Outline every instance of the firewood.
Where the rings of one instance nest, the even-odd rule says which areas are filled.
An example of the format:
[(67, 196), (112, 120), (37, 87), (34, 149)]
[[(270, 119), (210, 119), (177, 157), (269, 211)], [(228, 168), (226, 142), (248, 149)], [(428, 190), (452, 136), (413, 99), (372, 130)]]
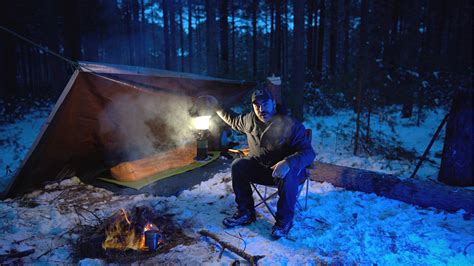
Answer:
[(241, 257), (247, 261), (252, 265), (256, 265), (258, 260), (266, 256), (260, 255), (253, 256), (227, 242), (221, 240), (217, 235), (206, 230), (202, 230), (198, 232), (204, 236), (209, 237), (213, 239), (221, 245), (223, 250), (227, 248), (229, 250), (233, 252)]
[(19, 252), (12, 252), (8, 254), (4, 254), (0, 255), (0, 262), (3, 262), (9, 259), (14, 258), (19, 258), (27, 256), (34, 253), (35, 251), (35, 249), (31, 249), (27, 250)]

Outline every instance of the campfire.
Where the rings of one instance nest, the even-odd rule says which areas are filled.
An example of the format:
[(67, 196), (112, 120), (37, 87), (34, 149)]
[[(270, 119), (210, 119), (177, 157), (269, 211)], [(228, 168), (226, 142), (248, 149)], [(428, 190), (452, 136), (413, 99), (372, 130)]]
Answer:
[(109, 263), (129, 263), (144, 260), (167, 252), (174, 247), (178, 245), (188, 245), (195, 242), (195, 240), (185, 235), (179, 227), (175, 225), (168, 214), (157, 215), (150, 207), (136, 207), (130, 210), (120, 209), (111, 216), (104, 220), (99, 224), (95, 226), (87, 226), (82, 232), (77, 247), (77, 257), (84, 257), (105, 259)]
[(106, 238), (102, 244), (102, 248), (105, 250), (109, 249), (124, 250), (130, 249), (138, 251), (155, 251), (157, 248), (163, 241), (161, 232), (155, 224), (147, 222), (142, 226), (141, 221), (134, 221), (129, 218), (129, 215), (126, 210), (120, 209), (112, 218), (112, 222), (106, 225), (105, 232)]

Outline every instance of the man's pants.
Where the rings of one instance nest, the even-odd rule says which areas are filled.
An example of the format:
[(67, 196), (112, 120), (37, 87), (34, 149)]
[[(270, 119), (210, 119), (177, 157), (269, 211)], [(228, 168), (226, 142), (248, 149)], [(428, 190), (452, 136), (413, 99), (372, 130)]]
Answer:
[[(295, 206), (297, 198), (298, 187), (304, 180), (305, 176), (304, 169), (299, 173), (292, 169), (291, 169), (283, 180), (277, 179), (273, 179), (272, 174), (273, 170), (260, 164), (253, 157), (247, 157), (234, 160), (231, 166), (232, 180), (232, 184), (235, 195), (235, 200), (238, 206), (239, 211), (245, 212), (254, 211), (254, 202), (252, 194), (252, 189), (250, 183), (256, 183), (264, 185), (278, 185), (278, 191), (279, 199), (277, 203), (277, 210), (276, 214), (277, 222), (281, 224), (285, 224), (293, 220)], [(279, 180), (279, 185), (274, 181)]]

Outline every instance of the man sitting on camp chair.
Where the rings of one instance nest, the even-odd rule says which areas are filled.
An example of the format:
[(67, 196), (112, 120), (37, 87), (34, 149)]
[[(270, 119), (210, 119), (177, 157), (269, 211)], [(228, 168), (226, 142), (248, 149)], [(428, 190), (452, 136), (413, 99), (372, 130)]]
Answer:
[(246, 134), (250, 152), (248, 156), (234, 160), (231, 166), (232, 184), (238, 209), (234, 215), (223, 220), (223, 224), (228, 227), (251, 224), (256, 219), (252, 191), (250, 182), (265, 185), (277, 185), (279, 198), (277, 205), (276, 222), (272, 229), (273, 238), (279, 238), (287, 235), (292, 226), (299, 185), (304, 181), (306, 176), (305, 169), (316, 158), (310, 142), (305, 136), (305, 128), (301, 123), (285, 114), (277, 105), (271, 92), (266, 89), (256, 89), (251, 96), (253, 112), (237, 115), (220, 108), (216, 99), (210, 95), (209, 101), (213, 102), (219, 116), (233, 129)]

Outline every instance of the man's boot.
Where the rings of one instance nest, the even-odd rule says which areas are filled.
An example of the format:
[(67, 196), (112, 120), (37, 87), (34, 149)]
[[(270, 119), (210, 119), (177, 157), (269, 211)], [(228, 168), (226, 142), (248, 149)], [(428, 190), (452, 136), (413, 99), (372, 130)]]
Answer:
[(292, 221), (284, 223), (277, 221), (273, 227), (272, 228), (272, 232), (271, 234), (274, 239), (278, 239), (282, 237), (286, 237), (291, 229), (293, 224)]
[(255, 211), (249, 211), (245, 212), (241, 211), (237, 211), (233, 216), (229, 217), (223, 219), (223, 224), (228, 227), (233, 227), (242, 225), (246, 225), (250, 224), (256, 220)]

